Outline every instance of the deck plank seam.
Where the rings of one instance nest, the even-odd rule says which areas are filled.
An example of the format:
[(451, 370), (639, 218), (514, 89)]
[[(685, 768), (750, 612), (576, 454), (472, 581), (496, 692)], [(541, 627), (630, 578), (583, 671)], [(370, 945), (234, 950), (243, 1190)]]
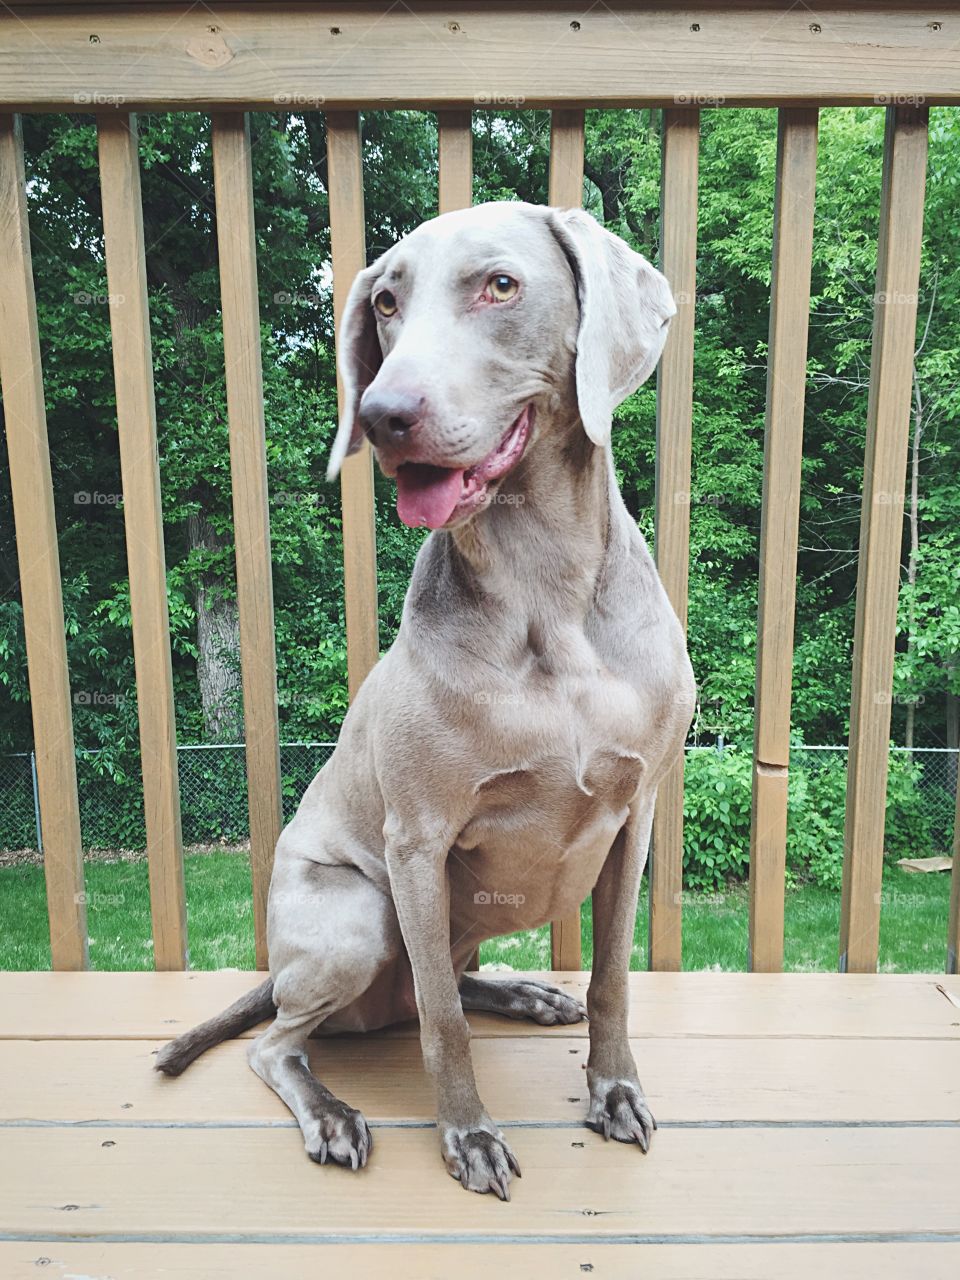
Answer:
[(569, 1234), (448, 1232), (444, 1233), (414, 1232), (403, 1234), (391, 1232), (323, 1233), (319, 1232), (246, 1234), (235, 1232), (188, 1233), (166, 1232), (66, 1232), (0, 1231), (0, 1243), (67, 1244), (175, 1244), (198, 1245), (231, 1244), (258, 1245), (409, 1245), (442, 1244), (452, 1246), (475, 1245), (692, 1245), (881, 1244), (960, 1244), (960, 1232), (947, 1231), (766, 1233), (622, 1233), (596, 1234), (579, 1232)]
[[(792, 1129), (960, 1129), (960, 1119), (939, 1119), (849, 1119), (801, 1119), (767, 1120), (756, 1119), (658, 1120), (658, 1130), (667, 1130)], [(197, 1130), (213, 1131), (298, 1129), (294, 1119), (217, 1121), (205, 1120), (131, 1120), (10, 1118), (0, 1120), (0, 1129), (51, 1129), (84, 1130), (108, 1129)], [(558, 1119), (554, 1120), (500, 1120), (499, 1128), (522, 1130), (556, 1130), (592, 1132), (582, 1121)], [(437, 1128), (434, 1121), (409, 1118), (377, 1119), (367, 1115), (366, 1120), (371, 1129), (398, 1130), (431, 1130)]]

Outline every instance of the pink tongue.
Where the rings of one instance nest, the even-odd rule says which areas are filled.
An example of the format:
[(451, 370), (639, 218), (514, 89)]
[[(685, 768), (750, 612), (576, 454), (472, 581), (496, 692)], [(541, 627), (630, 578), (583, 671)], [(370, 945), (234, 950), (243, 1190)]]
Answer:
[(425, 526), (431, 529), (440, 528), (448, 521), (458, 503), (462, 489), (463, 471), (437, 467), (425, 464), (408, 463), (401, 466), (397, 473), (397, 510), (400, 518), (408, 527)]

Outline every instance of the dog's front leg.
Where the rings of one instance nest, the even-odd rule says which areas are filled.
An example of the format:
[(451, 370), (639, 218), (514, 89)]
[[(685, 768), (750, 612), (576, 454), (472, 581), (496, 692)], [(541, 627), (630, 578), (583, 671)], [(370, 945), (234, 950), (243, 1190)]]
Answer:
[(629, 992), (628, 977), (640, 882), (647, 855), (653, 816), (653, 798), (632, 810), (609, 852), (592, 895), (594, 939), (593, 970), (587, 997), (590, 1025), (590, 1049), (587, 1072), (591, 1103), (586, 1124), (597, 1131), (624, 1142), (637, 1142), (646, 1153), (656, 1123), (646, 1103), (628, 1038)]
[(465, 1188), (478, 1192), (494, 1191), (501, 1199), (508, 1200), (511, 1175), (520, 1172), (516, 1159), (478, 1096), (470, 1051), (470, 1032), (462, 1007), (451, 955), (448, 884), (446, 872), (447, 844), (435, 839), (387, 836), (386, 861), (395, 905), (413, 973), (424, 1061), (436, 1088), (441, 1149), (447, 1169)]

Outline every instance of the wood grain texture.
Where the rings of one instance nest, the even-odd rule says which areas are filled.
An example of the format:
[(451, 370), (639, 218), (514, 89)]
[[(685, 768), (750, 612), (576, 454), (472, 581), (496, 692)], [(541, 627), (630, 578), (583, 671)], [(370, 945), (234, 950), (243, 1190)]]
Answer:
[(490, 103), (521, 101), (526, 107), (672, 105), (678, 102), (875, 104), (878, 95), (915, 95), (931, 104), (960, 100), (960, 16), (954, 0), (947, 0), (934, 12), (908, 4), (821, 4), (815, 13), (774, 0), (720, 4), (641, 3), (619, 0), (588, 10), (571, 2), (496, 4), (475, 0), (439, 6), (434, 0), (299, 5), (211, 3), (199, 9), (186, 3), (121, 7), (100, 2), (82, 9), (23, 6), (0, 10), (0, 108), (69, 110), (117, 96), (126, 110), (260, 107), (271, 110), (286, 103), (324, 104), (331, 109), (467, 106), (480, 96)]
[[(342, 1267), (350, 1274), (365, 1277), (394, 1276), (402, 1280), (487, 1280), (494, 1271), (501, 1280), (525, 1280), (538, 1273), (575, 1280), (588, 1268), (596, 1280), (637, 1280), (637, 1247), (633, 1245), (533, 1245), (469, 1244), (412, 1244), (400, 1250), (391, 1244), (337, 1245), (321, 1253), (323, 1246), (272, 1245), (269, 1252), (273, 1280), (300, 1280), (322, 1259)], [(923, 1280), (954, 1280), (960, 1259), (960, 1245), (936, 1243), (917, 1244), (845, 1244), (643, 1245), (643, 1262), (660, 1280), (806, 1280), (812, 1274), (855, 1280), (903, 1280), (913, 1266), (922, 1266)], [(52, 1251), (64, 1274), (109, 1275), (112, 1280), (156, 1280), (197, 1275), (199, 1269), (212, 1280), (262, 1280), (261, 1249), (234, 1245), (106, 1245), (64, 1242)], [(37, 1261), (51, 1252), (39, 1244), (0, 1244), (0, 1259), (10, 1280), (35, 1280)]]
[[(582, 204), (584, 152), (584, 112), (577, 110), (554, 110), (551, 114), (549, 181), (548, 201), (551, 206), (578, 207)], [(582, 968), (582, 941), (581, 914), (579, 910), (574, 914), (551, 923), (551, 965), (556, 971)]]
[(22, 140), (19, 119), (0, 114), (0, 366), (7, 451), (15, 526), (42, 828), (44, 867), (53, 969), (84, 970), (88, 962), (83, 869), (69, 676), (67, 664), (60, 570), (27, 211)]
[(908, 438), (910, 418), (927, 153), (927, 108), (898, 105), (887, 109), (863, 490), (854, 642), (840, 939), (840, 969), (857, 973), (877, 968), (890, 718)]
[[(936, 989), (939, 982), (960, 999), (960, 978), (937, 975), (841, 975), (820, 973), (752, 974), (709, 972), (630, 973), (630, 1035), (639, 1038), (873, 1038), (927, 1038), (960, 1042), (960, 1020), (955, 1006)], [(217, 972), (163, 973), (0, 973), (0, 1039), (160, 1039), (172, 1037), (217, 1013), (264, 979), (262, 973), (224, 970)], [(518, 1023), (491, 1014), (470, 1014), (473, 1039), (516, 1036)], [(588, 1027), (584, 1023), (562, 1028), (522, 1024), (525, 1034), (553, 1039), (585, 1039)], [(589, 974), (578, 971), (540, 975), (583, 999)], [(412, 1021), (384, 1035), (417, 1039), (418, 1028)]]
[(297, 1130), (138, 1129), (130, 1135), (110, 1127), (8, 1129), (4, 1135), (5, 1158), (0, 1169), (0, 1232), (40, 1233), (50, 1239), (111, 1234), (142, 1239), (149, 1236), (331, 1239), (378, 1233), (412, 1241), (449, 1235), (593, 1239), (624, 1235), (665, 1243), (664, 1238), (821, 1235), (876, 1236), (957, 1232), (956, 1199), (960, 1191), (960, 1128), (784, 1129), (775, 1135), (758, 1129), (665, 1129), (656, 1135), (655, 1153), (645, 1160), (634, 1147), (574, 1129), (530, 1129), (511, 1136), (524, 1172), (507, 1205), (490, 1196), (467, 1195), (453, 1185), (439, 1153), (436, 1131), (431, 1129), (378, 1128), (368, 1170), (354, 1178), (336, 1168), (316, 1169), (308, 1162)]
[[(692, 409), (698, 189), (699, 111), (694, 109), (664, 111), (663, 118), (661, 198), (661, 268), (671, 286), (677, 309), (658, 369), (657, 412), (655, 547), (657, 568), (675, 612), (686, 629), (689, 562), (689, 508), (691, 492)], [(656, 803), (649, 866), (649, 966), (655, 970), (678, 970), (682, 963), (683, 758), (682, 754), (660, 783)]]
[[(638, 1246), (631, 1244), (536, 1244), (468, 1243), (457, 1239), (449, 1243), (396, 1245), (392, 1243), (318, 1245), (270, 1244), (269, 1249), (269, 1280), (299, 1280), (330, 1267), (367, 1280), (388, 1276), (401, 1280), (476, 1280), (527, 1280), (535, 1275), (577, 1280), (588, 1270), (593, 1280), (637, 1280)], [(834, 1244), (753, 1244), (643, 1245), (643, 1273), (664, 1280), (808, 1280), (811, 1275), (848, 1280), (898, 1280), (922, 1276), (924, 1280), (955, 1280), (960, 1262), (960, 1245), (937, 1243), (844, 1243)], [(0, 1244), (0, 1270), (7, 1280), (36, 1280), (38, 1273), (58, 1277), (94, 1277), (112, 1280), (213, 1280), (264, 1280), (264, 1246), (228, 1244), (158, 1244), (25, 1241)]]
[[(378, 597), (372, 450), (365, 441), (359, 452), (345, 460), (341, 471), (344, 577), (349, 694), (352, 699), (379, 657)], [(355, 276), (365, 266), (365, 229), (360, 125), (357, 113), (326, 113), (330, 227), (333, 268), (334, 313), (338, 340), (344, 306)], [(338, 401), (343, 405), (343, 390), (338, 368)]]
[(187, 944), (185, 894), (162, 513), (136, 125), (135, 117), (114, 114), (98, 117), (100, 173), (129, 578), (155, 965), (159, 969), (180, 969), (186, 966)]
[(548, 199), (549, 205), (563, 207), (578, 207), (582, 206), (583, 190), (584, 145), (585, 128), (583, 111), (555, 109), (551, 114), (549, 182)]
[(789, 757), (797, 550), (817, 156), (818, 111), (786, 108), (779, 112), (761, 526), (750, 871), (749, 957), (751, 969), (766, 971), (782, 969), (787, 818), (787, 772)]
[(267, 969), (266, 907), (274, 853), (282, 821), (272, 569), (255, 232), (249, 126), (243, 113), (214, 115), (212, 133), (230, 449), (240, 637), (255, 938), (257, 968)]
[[(788, 1123), (956, 1121), (960, 1116), (960, 1039), (759, 1038), (660, 1038), (653, 1036), (631, 1041), (645, 1091), (660, 1125), (718, 1122)], [(17, 1040), (0, 1042), (0, 1123), (41, 1118), (60, 1122), (129, 1124), (260, 1125), (293, 1124), (284, 1104), (246, 1065), (247, 1042), (227, 1041), (206, 1054), (174, 1082), (151, 1070), (159, 1040), (88, 1040), (70, 1042)], [(528, 1033), (528, 1027), (514, 1022), (501, 1037), (477, 1037), (471, 1050), (481, 1097), (498, 1123), (558, 1123), (579, 1126), (586, 1111), (586, 1038)], [(378, 1125), (406, 1119), (426, 1123), (435, 1119), (435, 1097), (417, 1039), (369, 1035), (311, 1040), (308, 1051), (312, 1068), (326, 1086)]]
[(472, 203), (473, 157), (472, 113), (468, 111), (438, 112), (438, 157), (439, 179), (438, 206), (440, 214), (469, 207)]

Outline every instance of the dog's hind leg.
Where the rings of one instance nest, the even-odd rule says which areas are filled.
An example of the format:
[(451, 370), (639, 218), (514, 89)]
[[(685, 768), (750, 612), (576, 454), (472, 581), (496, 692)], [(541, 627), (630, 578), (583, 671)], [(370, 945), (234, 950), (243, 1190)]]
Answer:
[(544, 1025), (571, 1024), (586, 1019), (587, 1007), (574, 996), (552, 985), (535, 979), (523, 978), (503, 980), (491, 980), (464, 973), (459, 984), (462, 1007), (466, 1010), (488, 1011), (517, 1019), (528, 1019)]
[(402, 945), (392, 901), (357, 869), (293, 860), (276, 868), (270, 898), (270, 946), (277, 1016), (270, 1028), (250, 1045), (249, 1065), (282, 1099), (298, 1121), (309, 1157), (319, 1163), (333, 1162), (356, 1169), (366, 1164), (373, 1139), (363, 1115), (330, 1092), (310, 1071), (306, 1048), (310, 1033), (328, 1018), (358, 1001), (387, 966), (395, 961)]

